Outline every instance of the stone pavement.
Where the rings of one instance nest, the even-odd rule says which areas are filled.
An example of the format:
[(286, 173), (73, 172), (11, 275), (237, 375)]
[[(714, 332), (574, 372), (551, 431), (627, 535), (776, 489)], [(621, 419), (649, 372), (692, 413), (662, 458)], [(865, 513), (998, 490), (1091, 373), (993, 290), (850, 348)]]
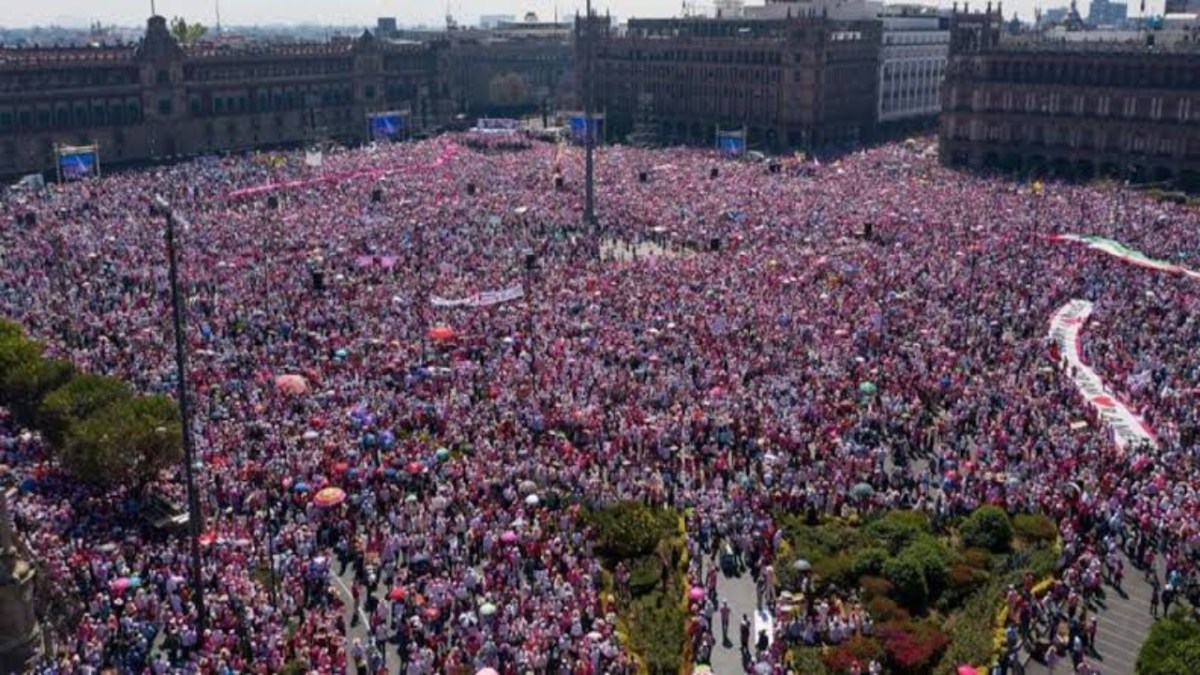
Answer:
[(739, 643), (739, 626), (743, 615), (751, 618), (753, 625), (751, 640), (752, 646), (759, 630), (766, 630), (768, 635), (774, 637), (773, 622), (769, 613), (756, 611), (755, 585), (749, 571), (744, 571), (740, 576), (728, 577), (724, 573), (719, 573), (717, 586), (718, 602), (727, 600), (730, 608), (729, 642), (721, 644), (719, 612), (714, 614), (714, 627), (717, 638), (717, 644), (712, 653), (712, 672), (716, 675), (738, 675), (745, 673)]
[[(1098, 608), (1097, 653), (1086, 658), (1087, 662), (1105, 675), (1133, 675), (1138, 653), (1148, 634), (1154, 620), (1150, 613), (1151, 584), (1146, 581), (1143, 570), (1135, 569), (1126, 558), (1122, 595), (1106, 583), (1104, 599)], [(1031, 660), (1026, 667), (1026, 672), (1031, 675), (1047, 675), (1051, 672), (1044, 664)], [(1054, 673), (1070, 673), (1070, 658), (1063, 658)]]

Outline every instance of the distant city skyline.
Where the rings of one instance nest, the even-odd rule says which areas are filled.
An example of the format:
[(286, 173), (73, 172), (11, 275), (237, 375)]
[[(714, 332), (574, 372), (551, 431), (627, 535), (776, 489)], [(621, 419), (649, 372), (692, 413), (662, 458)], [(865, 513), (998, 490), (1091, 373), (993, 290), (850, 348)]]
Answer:
[[(554, 0), (459, 0), (407, 3), (384, 0), (339, 0), (335, 2), (310, 0), (224, 0), (220, 5), (221, 22), (225, 25), (312, 24), (337, 25), (373, 25), (378, 17), (394, 17), (403, 25), (443, 25), (447, 10), (461, 24), (475, 24), (480, 15), (508, 14), (519, 18), (532, 11), (542, 20), (552, 20), (556, 7)], [(11, 28), (57, 25), (69, 27), (84, 27), (95, 21), (124, 26), (141, 25), (151, 12), (151, 0), (106, 0), (102, 4), (91, 0), (54, 0), (44, 3), (10, 3), (0, 20), (0, 27)], [(598, 12), (608, 11), (619, 18), (677, 16), (682, 12), (682, 0), (594, 0), (593, 7)], [(157, 13), (167, 17), (179, 16), (211, 26), (216, 23), (217, 0), (155, 0)], [(1048, 8), (1067, 6), (1070, 0), (1009, 0), (1004, 7), (1006, 19), (1015, 11), (1026, 21), (1032, 17), (1034, 7)], [(583, 0), (560, 0), (557, 4), (558, 16), (565, 20), (584, 8)], [(1147, 15), (1163, 12), (1164, 0), (1146, 2)], [(1140, 14), (1140, 1), (1129, 2), (1130, 16)], [(1080, 12), (1086, 16), (1090, 0), (1079, 0)], [(953, 0), (936, 0), (927, 4), (949, 7)], [(711, 8), (711, 1), (694, 3), (701, 10)], [(974, 0), (981, 9), (987, 1)], [(763, 4), (761, 0), (746, 4)]]

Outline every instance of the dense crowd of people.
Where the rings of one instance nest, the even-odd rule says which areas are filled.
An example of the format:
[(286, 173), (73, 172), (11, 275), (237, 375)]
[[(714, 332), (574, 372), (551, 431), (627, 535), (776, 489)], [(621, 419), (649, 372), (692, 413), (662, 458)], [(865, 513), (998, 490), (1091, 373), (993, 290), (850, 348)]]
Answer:
[[(615, 634), (612, 599), (599, 591), (600, 567), (573, 506), (630, 499), (694, 508), (689, 537), (735, 541), (745, 566), (769, 567), (779, 540), (772, 509), (918, 508), (949, 516), (985, 503), (1049, 514), (1065, 533), (1067, 561), (1102, 556), (1114, 540), (1168, 557), (1174, 573), (1190, 579), (1200, 547), (1198, 425), (1200, 294), (1195, 279), (1129, 265), (1083, 246), (1045, 239), (1055, 233), (1100, 234), (1179, 265), (1200, 266), (1200, 212), (1105, 185), (1028, 184), (952, 172), (910, 148), (887, 146), (779, 172), (694, 149), (602, 148), (597, 154), (597, 226), (580, 225), (583, 165), (580, 152), (545, 143), (478, 153), (460, 136), (326, 153), (320, 167), (253, 156), (161, 167), (5, 197), (0, 208), (0, 311), (86, 371), (118, 375), (145, 392), (172, 393), (175, 385), (163, 220), (150, 212), (152, 195), (163, 195), (179, 216), (199, 479), (206, 528), (202, 564), (209, 624), (199, 634), (186, 539), (147, 529), (128, 505), (139, 495), (78, 485), (63, 475), (37, 437), (0, 427), (2, 458), (23, 488), (12, 507), (19, 530), (68, 606), (56, 652), (45, 656), (39, 672), (279, 672), (297, 662), (315, 673), (623, 673), (632, 667)], [(1046, 334), (1054, 310), (1076, 297), (1096, 303), (1083, 336), (1083, 357), (1153, 428), (1158, 446), (1121, 449), (1051, 354)], [(834, 615), (863, 628), (853, 608), (778, 630), (828, 641)], [(515, 287), (522, 296), (488, 305), (430, 303)], [(343, 504), (320, 508), (312, 495), (330, 485), (346, 491)], [(289, 189), (229, 198), (234, 191), (289, 181)], [(754, 658), (782, 672), (777, 646)], [(286, 392), (276, 385), (281, 374), (304, 378)], [(926, 472), (895, 471), (919, 459), (929, 462)], [(161, 491), (181, 489), (166, 475)]]

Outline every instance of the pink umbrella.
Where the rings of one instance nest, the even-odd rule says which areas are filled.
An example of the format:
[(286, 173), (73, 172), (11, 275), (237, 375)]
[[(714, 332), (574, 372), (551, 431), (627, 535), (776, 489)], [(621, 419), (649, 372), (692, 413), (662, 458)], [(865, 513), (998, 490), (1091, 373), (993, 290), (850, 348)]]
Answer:
[(689, 595), (690, 600), (701, 600), (705, 595), (705, 591), (702, 587), (696, 586), (690, 590)]
[(489, 667), (485, 667), (477, 671), (476, 675), (499, 675), (495, 669)]
[(282, 393), (292, 395), (300, 395), (308, 392), (308, 382), (303, 376), (292, 374), (286, 374), (275, 377), (275, 383), (276, 389)]
[(506, 544), (511, 544), (516, 542), (518, 538), (516, 533), (511, 530), (504, 532), (501, 536), (501, 541)]
[(957, 675), (978, 675), (978, 671), (975, 667), (967, 665), (960, 665), (957, 669)]

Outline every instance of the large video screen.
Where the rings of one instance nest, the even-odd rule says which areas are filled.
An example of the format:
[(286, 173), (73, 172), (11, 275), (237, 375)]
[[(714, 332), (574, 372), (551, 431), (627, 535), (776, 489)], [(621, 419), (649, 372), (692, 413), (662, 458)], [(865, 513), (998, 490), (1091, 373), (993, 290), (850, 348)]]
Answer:
[(99, 162), (97, 149), (94, 145), (85, 147), (64, 147), (59, 149), (58, 158), (60, 175), (65, 180), (81, 180), (98, 175)]
[(376, 140), (387, 140), (403, 137), (406, 126), (405, 116), (399, 112), (387, 112), (370, 115), (369, 120), (371, 137)]

